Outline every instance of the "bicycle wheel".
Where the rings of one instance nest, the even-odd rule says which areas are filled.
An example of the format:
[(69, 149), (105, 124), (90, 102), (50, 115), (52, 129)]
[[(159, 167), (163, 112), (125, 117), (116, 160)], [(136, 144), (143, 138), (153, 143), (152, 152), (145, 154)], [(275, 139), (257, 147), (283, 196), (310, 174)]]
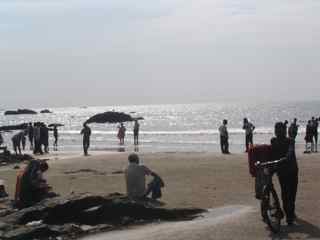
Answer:
[(281, 221), (283, 215), (282, 211), (280, 207), (279, 199), (276, 192), (273, 188), (270, 189), (266, 188), (263, 193), (263, 197), (261, 201), (261, 211), (263, 219), (269, 227), (272, 232), (277, 233), (280, 231)]

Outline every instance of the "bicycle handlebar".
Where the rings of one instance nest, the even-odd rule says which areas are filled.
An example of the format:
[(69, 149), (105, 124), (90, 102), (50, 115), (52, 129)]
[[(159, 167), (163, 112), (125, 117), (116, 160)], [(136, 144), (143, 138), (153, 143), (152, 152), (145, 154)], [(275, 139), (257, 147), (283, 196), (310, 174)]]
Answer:
[(261, 161), (256, 162), (255, 165), (257, 167), (268, 167), (274, 165), (275, 165), (288, 159), (285, 157), (284, 158), (280, 158), (279, 160), (264, 162), (259, 162)]

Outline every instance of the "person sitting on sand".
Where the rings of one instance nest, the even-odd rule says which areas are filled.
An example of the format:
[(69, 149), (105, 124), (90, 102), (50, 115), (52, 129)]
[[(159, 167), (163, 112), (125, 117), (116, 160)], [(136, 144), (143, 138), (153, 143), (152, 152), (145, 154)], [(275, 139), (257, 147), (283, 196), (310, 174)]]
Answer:
[[(128, 197), (136, 199), (145, 198), (152, 192), (152, 199), (157, 199), (162, 196), (161, 192), (161, 188), (164, 187), (164, 183), (162, 179), (154, 172), (150, 170), (150, 169), (143, 165), (139, 165), (139, 156), (136, 153), (130, 154), (128, 158), (129, 164), (125, 172), (125, 177)], [(153, 179), (148, 185), (146, 189), (146, 176), (153, 176)]]
[(31, 206), (36, 203), (44, 199), (57, 196), (57, 194), (50, 192), (51, 188), (43, 177), (43, 173), (47, 171), (49, 167), (45, 161), (33, 160), (29, 162), (29, 163), (24, 170), (20, 171), (17, 176), (16, 188), (15, 195), (15, 203), (19, 208), (23, 208)]

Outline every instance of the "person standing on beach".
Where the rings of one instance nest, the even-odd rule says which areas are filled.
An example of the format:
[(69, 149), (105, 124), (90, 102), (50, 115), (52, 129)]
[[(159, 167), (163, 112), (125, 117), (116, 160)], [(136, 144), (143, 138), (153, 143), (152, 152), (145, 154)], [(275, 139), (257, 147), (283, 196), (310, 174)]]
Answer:
[(298, 133), (299, 124), (298, 126), (297, 123), (297, 118), (294, 118), (294, 119), (290, 126), (288, 130), (288, 135), (290, 139), (295, 140)]
[(34, 129), (32, 124), (30, 121), (28, 128), (28, 137), (30, 144), (30, 150), (33, 150), (34, 146), (33, 147), (34, 135)]
[(275, 124), (275, 137), (271, 138), (272, 160), (278, 160), (282, 158), (287, 158), (278, 168), (277, 173), (281, 189), (281, 195), (283, 204), (283, 208), (286, 215), (287, 224), (291, 226), (296, 219), (295, 209), (295, 205), (298, 183), (298, 167), (294, 152), (294, 149), (292, 144), (292, 140), (286, 137), (285, 132), (286, 127), (284, 123), (280, 122)]
[(230, 154), (229, 150), (229, 146), (228, 139), (229, 138), (228, 133), (227, 127), (228, 121), (225, 119), (224, 119), (222, 124), (219, 128), (220, 138), (220, 142), (221, 150), (223, 154)]
[(38, 122), (34, 124), (34, 135), (33, 133), (34, 141), (34, 148), (33, 150), (34, 154), (43, 154), (41, 143), (41, 136), (40, 123)]
[(252, 144), (253, 144), (253, 132), (255, 128), (255, 126), (250, 122), (249, 122), (247, 118), (244, 118), (243, 121), (243, 128), (245, 131), (245, 142), (246, 148), (245, 152), (248, 152), (249, 149), (249, 145)]
[(83, 129), (82, 129), (80, 134), (84, 135), (83, 136), (83, 145), (84, 155), (87, 156), (88, 156), (88, 150), (90, 146), (90, 142), (91, 130), (89, 126), (85, 123), (83, 125)]
[(134, 145), (138, 145), (139, 143), (139, 131), (140, 125), (136, 119), (135, 121), (133, 130), (134, 136)]
[(117, 135), (120, 142), (119, 144), (122, 145), (124, 145), (124, 141), (126, 129), (123, 123), (120, 123), (120, 126), (118, 126), (118, 135)]
[(17, 156), (19, 152), (20, 156), (22, 154), (21, 149), (22, 140), (25, 136), (25, 131), (20, 131), (19, 133), (15, 134), (12, 138), (12, 142), (14, 151)]
[(57, 151), (58, 149), (58, 130), (56, 124), (53, 129), (54, 142), (53, 146), (54, 144), (54, 151)]
[(2, 135), (0, 131), (0, 147), (2, 145), (4, 141)]
[(317, 152), (317, 148), (318, 136), (318, 125), (319, 127), (318, 119), (315, 119), (315, 117), (312, 117), (312, 128), (314, 144), (314, 152)]
[(288, 135), (288, 125), (287, 127), (288, 123), (288, 120), (285, 120), (284, 122), (285, 134), (286, 138)]
[(305, 148), (306, 148), (304, 152), (305, 153), (309, 153), (313, 152), (313, 136), (312, 123), (310, 119), (307, 124), (306, 129), (305, 141), (306, 143)]
[(41, 123), (40, 132), (40, 138), (41, 143), (44, 147), (44, 149), (45, 153), (49, 153), (49, 128), (47, 127), (45, 123)]

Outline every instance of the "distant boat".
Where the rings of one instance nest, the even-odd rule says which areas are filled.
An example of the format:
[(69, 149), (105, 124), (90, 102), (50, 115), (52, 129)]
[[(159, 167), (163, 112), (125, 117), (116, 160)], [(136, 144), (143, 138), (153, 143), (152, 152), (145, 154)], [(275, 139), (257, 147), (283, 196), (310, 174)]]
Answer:
[(4, 112), (4, 115), (12, 115), (27, 114), (37, 114), (37, 112), (29, 109), (19, 109), (17, 110), (9, 110)]
[(85, 109), (89, 107), (86, 106), (82, 106), (79, 108)]

